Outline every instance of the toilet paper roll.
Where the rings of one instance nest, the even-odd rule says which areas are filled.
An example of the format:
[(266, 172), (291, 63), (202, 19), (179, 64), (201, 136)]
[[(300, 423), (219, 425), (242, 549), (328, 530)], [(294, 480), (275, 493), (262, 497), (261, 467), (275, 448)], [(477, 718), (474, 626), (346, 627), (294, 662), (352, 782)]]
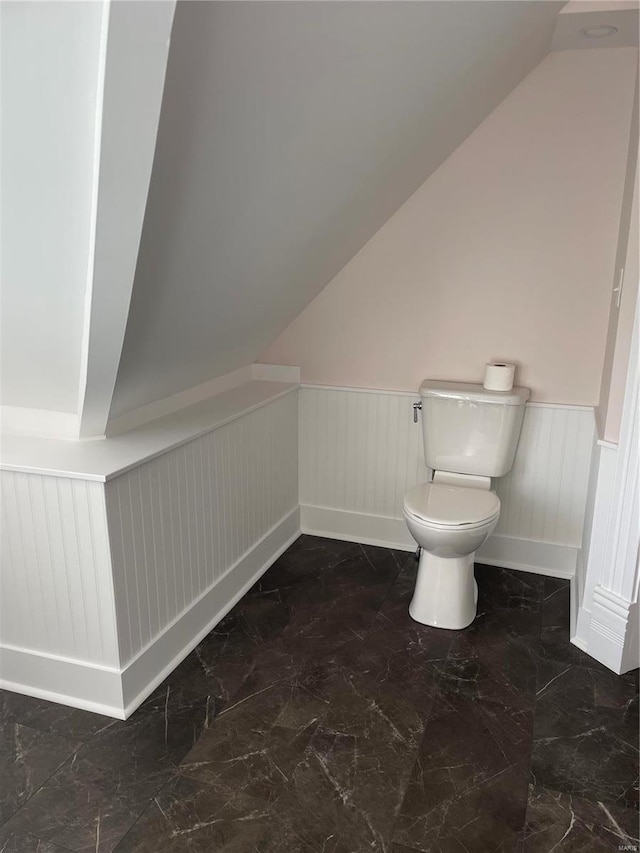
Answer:
[(488, 390), (503, 391), (508, 391), (512, 389), (514, 380), (515, 368), (515, 364), (493, 362), (486, 364), (484, 376), (483, 387)]

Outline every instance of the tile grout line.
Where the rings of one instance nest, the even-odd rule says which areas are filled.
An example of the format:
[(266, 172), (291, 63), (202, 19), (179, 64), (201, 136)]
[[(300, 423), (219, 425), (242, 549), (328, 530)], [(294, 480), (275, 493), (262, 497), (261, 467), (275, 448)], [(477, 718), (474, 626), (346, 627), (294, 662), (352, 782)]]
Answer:
[[(5, 827), (30, 801), (69, 761), (74, 761), (79, 751), (86, 743), (81, 742), (75, 750), (63, 760), (56, 767), (51, 773), (24, 801), (7, 819), (0, 824), (0, 828)], [(24, 724), (16, 722), (12, 725), (17, 725), (37, 732), (41, 734), (52, 734), (52, 733)]]

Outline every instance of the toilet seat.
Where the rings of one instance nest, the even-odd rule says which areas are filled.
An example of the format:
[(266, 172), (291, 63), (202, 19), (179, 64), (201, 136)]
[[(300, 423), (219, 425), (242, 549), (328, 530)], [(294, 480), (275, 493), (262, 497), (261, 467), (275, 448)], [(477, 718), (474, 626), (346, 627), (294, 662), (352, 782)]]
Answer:
[(484, 489), (445, 485), (437, 483), (423, 483), (412, 488), (405, 495), (403, 506), (404, 512), (424, 524), (440, 529), (470, 530), (484, 525), (498, 517), (500, 510), (500, 500), (494, 492)]

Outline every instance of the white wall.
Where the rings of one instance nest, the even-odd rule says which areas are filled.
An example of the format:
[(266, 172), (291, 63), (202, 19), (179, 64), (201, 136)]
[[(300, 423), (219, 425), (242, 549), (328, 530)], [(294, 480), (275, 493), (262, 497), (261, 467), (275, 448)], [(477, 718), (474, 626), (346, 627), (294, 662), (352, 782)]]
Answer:
[(415, 391), (425, 376), (480, 382), (485, 361), (494, 359), (518, 362), (517, 383), (530, 387), (535, 401), (595, 406), (598, 402), (628, 146), (638, 53), (634, 48), (564, 51), (550, 54), (459, 147), (260, 357), (261, 361), (301, 366), (303, 383)]
[(632, 120), (623, 203), (620, 218), (616, 256), (613, 270), (608, 329), (598, 408), (596, 412), (599, 434), (602, 439), (616, 443), (619, 438), (623, 407), (627, 368), (630, 351), (639, 281), (639, 237), (640, 233), (638, 151), (638, 84), (636, 80), (635, 103), (635, 112)]
[(123, 340), (149, 183), (175, 2), (166, 0), (77, 3), (53, 2), (4, 2), (0, 4), (2, 61), (1, 144), (2, 163), (2, 247), (0, 414), (4, 431), (70, 438), (104, 435)]
[(79, 418), (78, 435), (84, 438), (104, 435), (107, 423), (127, 321), (154, 153), (175, 4), (175, 0), (118, 0), (110, 4), (103, 76), (103, 92), (100, 120), (100, 147), (96, 157), (94, 184), (92, 263), (88, 276), (78, 401)]
[(98, 103), (98, 77), (103, 26), (107, 3), (5, 2), (0, 4), (2, 99), (1, 146), (2, 298), (0, 348), (2, 404), (71, 413), (76, 411), (85, 295), (89, 266), (94, 152)]
[(129, 319), (111, 413), (113, 417), (255, 361), (257, 355), (354, 254), (381, 224), (546, 53), (560, 3), (178, 3), (153, 174)]

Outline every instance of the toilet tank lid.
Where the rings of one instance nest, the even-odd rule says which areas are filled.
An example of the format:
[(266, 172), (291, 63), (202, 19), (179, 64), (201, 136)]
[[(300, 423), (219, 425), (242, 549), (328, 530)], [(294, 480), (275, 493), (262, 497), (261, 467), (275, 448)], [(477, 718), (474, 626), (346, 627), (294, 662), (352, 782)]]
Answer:
[(509, 406), (515, 406), (524, 405), (530, 396), (530, 389), (521, 387), (515, 387), (508, 391), (494, 391), (485, 389), (481, 384), (452, 382), (437, 380), (425, 379), (420, 386), (419, 393), (422, 398), (431, 397), (461, 399), (469, 402), (499, 404)]

